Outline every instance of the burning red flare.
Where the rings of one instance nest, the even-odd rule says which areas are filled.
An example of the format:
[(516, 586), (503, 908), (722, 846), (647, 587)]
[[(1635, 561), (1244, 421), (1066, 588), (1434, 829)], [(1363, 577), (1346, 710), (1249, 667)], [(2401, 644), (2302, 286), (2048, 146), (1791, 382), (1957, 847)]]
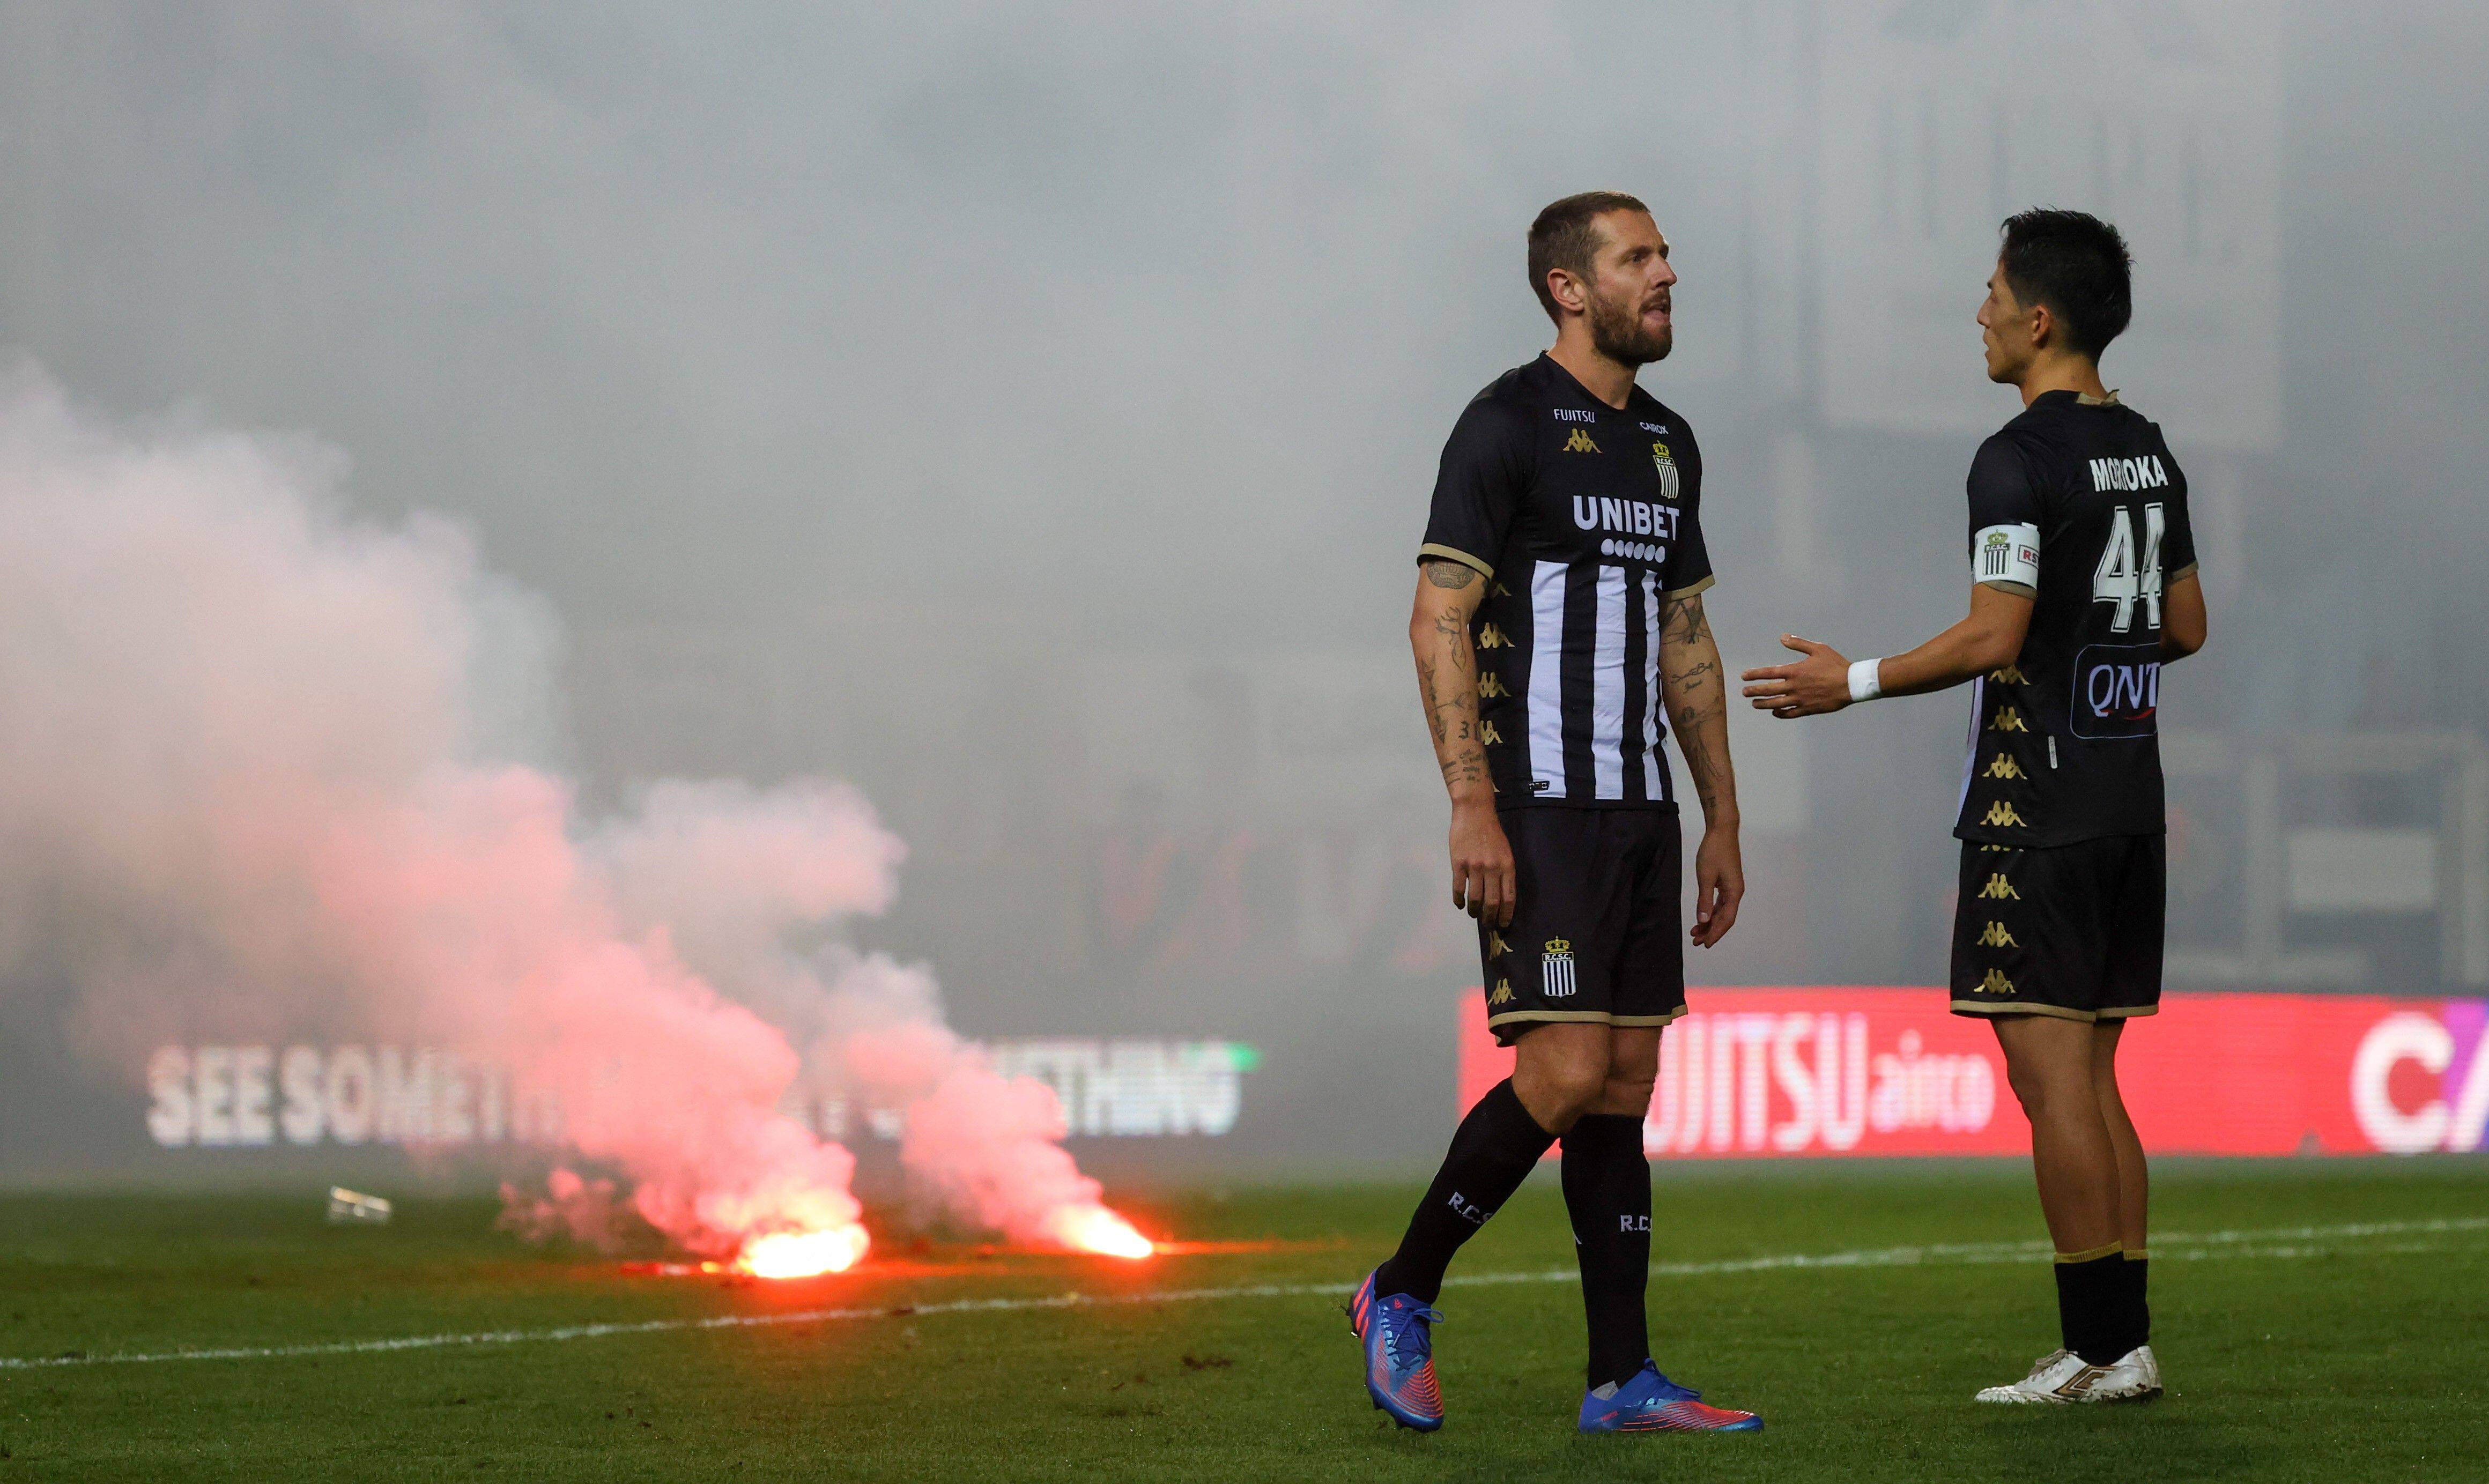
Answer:
[(1066, 1207), (1052, 1213), (1047, 1220), (1048, 1235), (1070, 1249), (1134, 1260), (1153, 1256), (1157, 1246), (1117, 1213), (1101, 1206)]
[(734, 1262), (735, 1269), (759, 1277), (780, 1279), (808, 1277), (844, 1270), (862, 1259), (871, 1243), (866, 1230), (857, 1224), (801, 1232), (781, 1232), (758, 1238), (745, 1246)]

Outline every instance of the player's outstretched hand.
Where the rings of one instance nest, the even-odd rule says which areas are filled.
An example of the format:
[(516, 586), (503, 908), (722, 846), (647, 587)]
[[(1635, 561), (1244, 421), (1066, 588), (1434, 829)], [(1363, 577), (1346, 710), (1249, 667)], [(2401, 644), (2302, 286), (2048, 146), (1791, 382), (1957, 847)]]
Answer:
[(1509, 844), (1492, 804), (1455, 803), (1449, 839), (1454, 905), (1475, 918), (1502, 928), (1511, 926), (1516, 902), (1515, 865)]
[(1804, 657), (1793, 663), (1746, 671), (1741, 677), (1746, 683), (1743, 693), (1756, 708), (1785, 719), (1835, 712), (1850, 704), (1846, 659), (1827, 644), (1786, 634), (1781, 643)]

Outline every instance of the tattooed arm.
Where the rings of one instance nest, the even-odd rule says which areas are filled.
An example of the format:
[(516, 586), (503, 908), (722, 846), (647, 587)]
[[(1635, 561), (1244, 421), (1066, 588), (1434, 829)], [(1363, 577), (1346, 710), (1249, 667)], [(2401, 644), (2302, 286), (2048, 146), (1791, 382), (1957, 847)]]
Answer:
[(1695, 945), (1707, 948), (1717, 943), (1734, 925), (1744, 890), (1738, 833), (1739, 812), (1729, 744), (1725, 681), (1718, 652), (1699, 593), (1667, 600), (1663, 613), (1660, 657), (1663, 694), (1679, 751), (1702, 804), (1706, 827), (1696, 860), (1697, 920), (1689, 934)]
[(1514, 870), (1511, 851), (1496, 814), (1479, 718), (1477, 667), (1470, 630), (1471, 620), (1487, 590), (1489, 580), (1471, 566), (1445, 558), (1422, 561), (1410, 629), (1421, 698), (1439, 763), (1453, 808), (1449, 843), (1454, 904), (1473, 916), (1508, 927), (1514, 907)]

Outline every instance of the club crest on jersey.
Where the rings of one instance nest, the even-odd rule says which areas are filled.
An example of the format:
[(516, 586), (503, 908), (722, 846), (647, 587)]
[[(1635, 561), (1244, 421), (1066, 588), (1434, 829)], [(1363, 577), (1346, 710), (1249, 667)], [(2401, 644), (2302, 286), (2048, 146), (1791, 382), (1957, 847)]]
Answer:
[(1583, 428), (1575, 427), (1562, 447), (1562, 451), (1573, 453), (1599, 453), (1599, 448)]
[(1542, 994), (1550, 999), (1571, 997), (1576, 991), (1573, 956), (1569, 942), (1560, 938), (1547, 940), (1542, 957)]
[(1679, 471), (1666, 442), (1654, 441), (1651, 446), (1652, 455), (1659, 481), (1659, 492), (1662, 499), (1671, 501), (1679, 500), (1681, 488)]

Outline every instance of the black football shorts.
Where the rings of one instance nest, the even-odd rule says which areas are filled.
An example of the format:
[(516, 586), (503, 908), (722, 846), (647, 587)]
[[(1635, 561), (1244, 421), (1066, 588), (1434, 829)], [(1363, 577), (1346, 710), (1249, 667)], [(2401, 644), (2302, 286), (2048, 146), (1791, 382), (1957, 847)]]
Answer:
[(1651, 809), (1608, 810), (1539, 807), (1502, 811), (1499, 815), (1516, 862), (1516, 910), (1511, 926), (1479, 928), (1489, 1027), (1504, 1045), (1541, 1022), (1588, 1022), (1634, 1027), (1662, 1027), (1685, 1013), (1679, 821), (1674, 811)]
[(1975, 1015), (2036, 1013), (2090, 1021), (2152, 1014), (2159, 1006), (2163, 957), (2165, 908), (2165, 837), (2157, 835), (2104, 837), (2059, 847), (2027, 849), (1963, 842), (1951, 959), (1951, 1009), (1957, 1013)]

